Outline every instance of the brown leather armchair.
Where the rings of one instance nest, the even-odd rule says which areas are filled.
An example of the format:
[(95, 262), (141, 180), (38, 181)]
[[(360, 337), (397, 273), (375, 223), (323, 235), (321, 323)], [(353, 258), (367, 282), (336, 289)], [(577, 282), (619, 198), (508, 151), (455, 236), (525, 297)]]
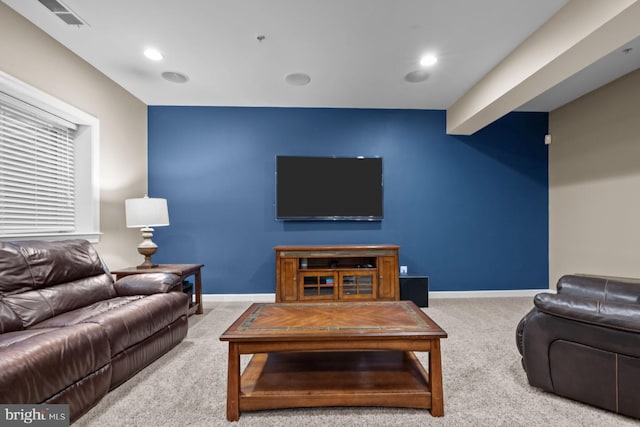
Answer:
[(557, 285), (557, 294), (542, 293), (535, 296), (533, 309), (520, 321), (516, 331), (516, 341), (530, 385), (566, 397), (635, 418), (640, 418), (640, 311), (640, 280), (580, 275), (570, 275), (561, 277)]

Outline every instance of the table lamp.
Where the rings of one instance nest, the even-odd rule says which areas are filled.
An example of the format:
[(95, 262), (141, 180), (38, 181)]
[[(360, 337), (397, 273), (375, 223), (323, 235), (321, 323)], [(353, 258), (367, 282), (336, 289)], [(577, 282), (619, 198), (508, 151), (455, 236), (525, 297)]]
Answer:
[(169, 222), (167, 202), (164, 198), (150, 198), (146, 196), (143, 198), (125, 199), (126, 224), (128, 228), (141, 228), (143, 240), (138, 246), (138, 252), (146, 258), (143, 263), (137, 266), (138, 269), (157, 267), (157, 264), (152, 264), (151, 257), (157, 250), (157, 246), (152, 240), (154, 226), (168, 226)]

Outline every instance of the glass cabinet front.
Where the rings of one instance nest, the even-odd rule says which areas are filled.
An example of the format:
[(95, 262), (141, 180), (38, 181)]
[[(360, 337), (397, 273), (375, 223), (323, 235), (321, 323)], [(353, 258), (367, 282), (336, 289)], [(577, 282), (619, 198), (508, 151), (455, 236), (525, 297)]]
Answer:
[(326, 272), (306, 272), (301, 274), (302, 292), (302, 297), (305, 299), (333, 299), (337, 297), (336, 288), (336, 277), (334, 273)]
[(301, 300), (338, 300), (342, 299), (353, 300), (375, 300), (378, 296), (378, 270), (369, 262), (361, 266), (361, 259), (357, 259), (357, 266), (349, 268), (340, 268), (340, 264), (348, 264), (343, 260), (336, 260), (337, 267), (329, 267), (317, 268), (318, 261), (314, 259), (308, 259), (307, 268), (299, 268), (297, 277), (298, 283), (298, 295)]
[(375, 293), (375, 273), (370, 271), (366, 272), (357, 271), (340, 273), (341, 298), (359, 298), (370, 299), (375, 298), (374, 291)]

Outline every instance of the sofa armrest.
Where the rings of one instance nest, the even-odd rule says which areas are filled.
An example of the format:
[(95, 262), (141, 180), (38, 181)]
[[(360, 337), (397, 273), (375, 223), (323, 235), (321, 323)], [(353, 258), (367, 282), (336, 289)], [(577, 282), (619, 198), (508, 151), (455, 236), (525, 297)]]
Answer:
[(173, 291), (181, 291), (182, 287), (182, 283), (178, 275), (167, 273), (143, 273), (125, 276), (115, 282), (114, 286), (118, 296), (147, 295), (158, 293), (165, 293)]
[[(525, 369), (530, 385), (549, 391), (555, 391), (551, 373), (550, 348), (557, 342), (572, 343), (612, 353), (622, 354), (632, 357), (640, 358), (640, 336), (631, 326), (638, 328), (640, 320), (633, 320), (625, 315), (621, 320), (611, 314), (605, 321), (597, 317), (598, 300), (577, 299), (553, 294), (539, 294), (534, 300), (535, 306), (525, 317), (516, 330), (516, 339), (523, 356), (522, 364)], [(613, 303), (607, 309), (621, 304)], [(625, 308), (629, 308), (627, 304), (623, 304)], [(637, 307), (631, 307), (632, 312)], [(630, 323), (622, 327), (625, 322)]]
[(576, 297), (572, 295), (567, 295), (542, 293), (535, 296), (534, 301), (534, 305), (542, 312), (567, 319), (613, 329), (632, 332), (640, 332), (640, 305), (615, 302), (602, 301), (594, 299), (582, 298)]

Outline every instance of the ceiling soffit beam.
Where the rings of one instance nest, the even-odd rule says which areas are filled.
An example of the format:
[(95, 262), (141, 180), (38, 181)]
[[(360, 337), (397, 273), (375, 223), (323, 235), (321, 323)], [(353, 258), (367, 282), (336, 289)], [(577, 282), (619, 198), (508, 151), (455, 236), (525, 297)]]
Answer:
[(470, 135), (527, 102), (631, 40), (640, 36), (640, 0), (571, 0), (458, 100), (447, 111), (447, 134)]

